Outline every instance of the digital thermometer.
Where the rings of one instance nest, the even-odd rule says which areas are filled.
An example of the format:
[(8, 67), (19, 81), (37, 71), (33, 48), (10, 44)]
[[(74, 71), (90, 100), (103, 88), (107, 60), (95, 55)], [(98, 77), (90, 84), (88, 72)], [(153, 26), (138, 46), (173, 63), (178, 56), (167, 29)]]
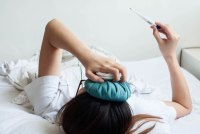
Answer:
[(155, 24), (155, 22), (149, 19), (145, 16), (140, 13), (136, 10), (134, 10), (131, 8), (129, 8), (130, 10), (136, 14), (145, 21), (152, 26), (156, 26), (156, 27), (158, 30), (162, 28), (160, 26)]

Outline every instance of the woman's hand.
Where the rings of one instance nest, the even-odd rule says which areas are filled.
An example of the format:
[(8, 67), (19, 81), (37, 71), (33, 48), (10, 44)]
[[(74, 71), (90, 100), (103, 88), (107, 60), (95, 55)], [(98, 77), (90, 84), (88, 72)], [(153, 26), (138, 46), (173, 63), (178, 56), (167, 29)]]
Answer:
[[(155, 26), (150, 27), (153, 29), (153, 34), (158, 43), (160, 50), (163, 56), (167, 61), (168, 58), (175, 57), (176, 57), (176, 47), (180, 37), (179, 36), (176, 32), (171, 29), (168, 25), (163, 24), (159, 22), (156, 22), (156, 25), (158, 25), (162, 28), (158, 30), (157, 29)], [(159, 32), (165, 35), (167, 37), (165, 38), (161, 38), (160, 34), (159, 33)]]
[[(88, 55), (90, 56), (87, 58), (82, 62), (86, 70), (86, 76), (90, 79), (94, 81), (100, 82), (104, 82), (104, 80), (98, 76), (97, 77), (96, 72), (109, 73), (113, 74), (114, 78), (113, 77), (113, 81), (118, 81), (120, 80), (122, 82), (126, 81), (126, 69), (121, 65), (117, 63), (112, 59), (108, 58), (104, 56), (99, 55), (92, 52)], [(121, 80), (120, 77), (120, 73), (121, 75)]]
[[(180, 68), (178, 61), (176, 57), (176, 47), (179, 39), (179, 35), (175, 32), (167, 25), (162, 24), (157, 22), (156, 25), (158, 25), (162, 28), (158, 30), (157, 30), (155, 26), (152, 27), (154, 36), (156, 39), (159, 45), (160, 50), (167, 63), (170, 74), (171, 83), (172, 91), (172, 101), (165, 101), (166, 104), (175, 108), (176, 112), (176, 118), (179, 118), (184, 116), (188, 114), (192, 111), (192, 103), (190, 94), (188, 86), (183, 74)], [(167, 37), (165, 38), (161, 38), (159, 34), (159, 32), (165, 35)]]
[[(121, 66), (121, 65), (110, 59), (99, 55), (92, 52), (90, 48), (87, 46), (76, 36), (66, 27), (58, 20), (54, 19), (48, 23), (45, 30), (44, 43), (43, 41), (44, 46), (48, 46), (48, 50), (47, 48), (42, 49), (44, 50), (43, 55), (44, 55), (40, 63), (42, 63), (40, 68), (43, 68), (43, 71), (39, 71), (45, 73), (40, 73), (42, 77), (42, 75), (52, 74), (56, 74), (59, 75), (60, 70), (59, 70), (61, 59), (61, 54), (62, 54), (60, 49), (64, 49), (64, 50), (68, 51), (78, 58), (84, 66), (86, 70), (86, 74), (88, 78), (94, 81), (96, 81), (103, 82), (104, 80), (96, 75), (96, 72), (109, 73), (113, 74), (114, 76), (114, 81), (118, 81), (121, 73), (121, 82), (127, 81), (126, 80), (126, 72), (125, 68)], [(51, 60), (47, 60), (50, 56)], [(46, 65), (50, 69), (45, 69), (47, 68)], [(47, 64), (46, 62), (51, 62)]]

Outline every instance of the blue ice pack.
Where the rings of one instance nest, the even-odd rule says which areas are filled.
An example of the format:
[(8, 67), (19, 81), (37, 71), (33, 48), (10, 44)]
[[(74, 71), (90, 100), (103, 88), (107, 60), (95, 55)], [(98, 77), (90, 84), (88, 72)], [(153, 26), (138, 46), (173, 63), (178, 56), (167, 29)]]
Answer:
[(125, 101), (129, 98), (131, 94), (130, 87), (128, 82), (115, 82), (107, 80), (103, 80), (105, 81), (102, 83), (90, 81), (89, 79), (85, 81), (85, 88), (86, 92), (90, 94), (92, 96), (101, 99), (111, 101), (116, 101), (121, 102)]

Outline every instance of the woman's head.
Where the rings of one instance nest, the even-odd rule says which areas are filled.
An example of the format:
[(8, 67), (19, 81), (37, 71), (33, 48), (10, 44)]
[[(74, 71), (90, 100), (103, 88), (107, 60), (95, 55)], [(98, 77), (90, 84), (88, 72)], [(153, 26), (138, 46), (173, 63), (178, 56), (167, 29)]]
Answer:
[(86, 92), (85, 92), (81, 94), (80, 94), (63, 106), (59, 112), (57, 117), (64, 130), (67, 134), (124, 134), (129, 131), (130, 126), (132, 121), (132, 116), (131, 111), (127, 102), (126, 101), (122, 102), (116, 102), (108, 101), (96, 98), (91, 96)]
[[(131, 109), (126, 101), (130, 95), (130, 91), (129, 88), (128, 83), (117, 83), (107, 82), (103, 84), (98, 84), (91, 82), (93, 81), (86, 81), (84, 89), (77, 91), (78, 95), (63, 106), (59, 111), (57, 117), (58, 122), (62, 127), (66, 134), (131, 134), (136, 132), (144, 124), (150, 121), (159, 121), (160, 117), (149, 115), (143, 114), (132, 116), (132, 112)], [(141, 131), (140, 134), (145, 134), (151, 131), (155, 126), (155, 124), (151, 127)], [(134, 125), (139, 122), (139, 123), (132, 131)], [(82, 82), (81, 80), (79, 87)]]

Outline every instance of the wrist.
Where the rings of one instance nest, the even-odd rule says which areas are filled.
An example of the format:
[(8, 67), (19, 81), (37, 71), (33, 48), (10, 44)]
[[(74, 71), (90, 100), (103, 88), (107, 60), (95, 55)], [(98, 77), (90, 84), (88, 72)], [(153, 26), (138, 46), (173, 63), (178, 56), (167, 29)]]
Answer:
[(176, 55), (171, 56), (165, 57), (165, 60), (168, 65), (168, 66), (173, 65), (178, 65), (179, 66), (178, 60)]
[(177, 60), (177, 57), (175, 53), (174, 55), (163, 56), (165, 57), (163, 58), (167, 61), (165, 62), (172, 62)]
[(88, 49), (82, 50), (82, 52), (78, 55), (77, 56), (77, 57), (81, 63), (85, 66), (89, 60), (93, 57), (93, 51), (92, 53), (91, 49), (87, 48)]

